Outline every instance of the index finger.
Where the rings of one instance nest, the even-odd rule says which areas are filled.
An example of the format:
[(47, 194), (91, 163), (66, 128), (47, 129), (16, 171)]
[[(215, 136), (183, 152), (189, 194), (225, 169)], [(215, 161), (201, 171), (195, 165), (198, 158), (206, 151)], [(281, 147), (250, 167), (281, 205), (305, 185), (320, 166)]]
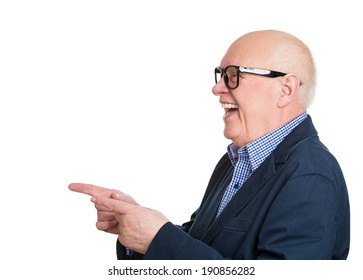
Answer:
[(102, 196), (111, 197), (111, 194), (114, 193), (122, 193), (119, 191), (102, 187), (90, 184), (78, 183), (71, 183), (68, 188), (72, 191), (86, 194), (92, 196)]
[(111, 211), (121, 215), (126, 214), (130, 208), (135, 206), (133, 205), (123, 201), (110, 198), (103, 196), (93, 196), (91, 199), (92, 202), (101, 206), (105, 207)]

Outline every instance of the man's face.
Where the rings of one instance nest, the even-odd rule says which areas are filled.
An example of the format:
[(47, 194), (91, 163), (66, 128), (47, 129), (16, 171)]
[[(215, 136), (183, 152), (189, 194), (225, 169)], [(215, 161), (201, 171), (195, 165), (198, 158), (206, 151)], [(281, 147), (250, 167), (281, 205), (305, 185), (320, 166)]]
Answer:
[[(219, 101), (224, 108), (225, 112), (223, 117), (225, 125), (224, 133), (225, 137), (232, 140), (237, 146), (241, 147), (271, 131), (275, 121), (277, 108), (276, 104), (280, 91), (280, 85), (279, 78), (269, 78), (245, 73), (241, 73), (239, 77), (239, 84), (237, 88), (232, 90), (227, 87), (223, 79), (222, 79), (213, 87), (212, 92), (219, 97)], [(256, 56), (255, 51), (249, 52), (248, 50), (244, 51), (240, 44), (239, 46), (230, 48), (221, 62), (220, 67), (224, 68), (229, 65), (264, 68), (269, 65), (258, 59), (260, 56)]]

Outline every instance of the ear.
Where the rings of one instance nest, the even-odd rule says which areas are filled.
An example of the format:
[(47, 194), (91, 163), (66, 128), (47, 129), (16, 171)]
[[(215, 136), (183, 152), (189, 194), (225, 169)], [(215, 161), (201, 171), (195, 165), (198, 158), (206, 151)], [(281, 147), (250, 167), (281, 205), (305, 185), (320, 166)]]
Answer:
[(300, 85), (300, 81), (299, 77), (295, 74), (291, 74), (289, 73), (282, 77), (281, 82), (281, 90), (279, 98), (277, 102), (277, 106), (280, 108), (283, 108), (287, 106), (296, 99), (298, 98), (298, 93)]

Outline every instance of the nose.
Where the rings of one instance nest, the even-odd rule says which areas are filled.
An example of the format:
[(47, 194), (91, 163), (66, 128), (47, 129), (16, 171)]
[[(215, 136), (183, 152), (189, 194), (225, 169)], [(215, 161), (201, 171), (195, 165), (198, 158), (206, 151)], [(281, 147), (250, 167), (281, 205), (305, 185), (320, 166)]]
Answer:
[(218, 83), (215, 84), (212, 89), (212, 93), (217, 96), (220, 96), (224, 94), (229, 93), (229, 91), (225, 84), (224, 79), (220, 79), (218, 82)]

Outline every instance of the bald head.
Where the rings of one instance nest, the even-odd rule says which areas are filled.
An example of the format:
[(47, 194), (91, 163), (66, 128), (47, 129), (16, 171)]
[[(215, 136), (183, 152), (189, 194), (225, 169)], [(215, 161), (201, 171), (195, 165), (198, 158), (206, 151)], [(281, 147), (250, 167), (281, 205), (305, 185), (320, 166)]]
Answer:
[(312, 102), (315, 91), (316, 81), (316, 72), (314, 62), (310, 50), (301, 40), (290, 34), (281, 31), (273, 30), (265, 30), (248, 33), (239, 38), (231, 45), (226, 54), (231, 59), (238, 65), (268, 69), (288, 73), (295, 73), (300, 79), (302, 85), (299, 91), (301, 104), (305, 109)]

